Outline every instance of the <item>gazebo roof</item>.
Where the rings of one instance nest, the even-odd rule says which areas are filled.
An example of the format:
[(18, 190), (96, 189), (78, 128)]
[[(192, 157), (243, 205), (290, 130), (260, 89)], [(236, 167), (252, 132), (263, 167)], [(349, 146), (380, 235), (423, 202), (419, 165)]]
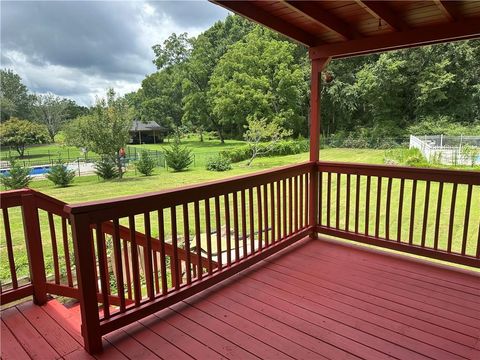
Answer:
[(211, 0), (211, 1), (280, 33), (310, 48), (310, 58), (339, 58), (396, 49), (463, 39), (480, 38), (480, 1), (445, 1), (439, 0), (417, 1), (293, 1), (237, 1)]

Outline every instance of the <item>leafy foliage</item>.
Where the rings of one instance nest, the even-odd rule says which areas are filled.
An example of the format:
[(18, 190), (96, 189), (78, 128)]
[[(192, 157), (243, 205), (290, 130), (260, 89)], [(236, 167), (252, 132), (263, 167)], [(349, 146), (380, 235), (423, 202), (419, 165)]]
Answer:
[(244, 137), (250, 149), (250, 158), (247, 165), (250, 166), (254, 159), (258, 156), (263, 155), (273, 150), (275, 146), (275, 144), (287, 136), (291, 135), (291, 131), (283, 129), (277, 121), (273, 121), (267, 122), (267, 119), (263, 118), (258, 120), (251, 117), (248, 120), (248, 126), (246, 131)]
[(24, 167), (17, 161), (11, 158), (10, 163), (10, 168), (8, 173), (0, 175), (0, 181), (5, 188), (10, 189), (19, 189), (28, 187), (28, 186), (32, 179), (30, 175), (30, 168)]
[(108, 180), (113, 179), (119, 177), (117, 166), (111, 157), (104, 157), (95, 163), (95, 173), (101, 178), (105, 180)]
[(167, 166), (171, 168), (175, 171), (180, 171), (185, 170), (188, 166), (192, 164), (193, 160), (193, 156), (191, 150), (187, 147), (181, 145), (179, 140), (177, 137), (174, 142), (170, 146), (170, 148), (165, 148), (165, 157)]
[(10, 120), (0, 124), (0, 143), (4, 146), (11, 146), (16, 149), (20, 157), (24, 156), (25, 149), (28, 145), (44, 143), (48, 140), (48, 135), (44, 126), (26, 120), (22, 120), (17, 118), (10, 118)]
[(53, 182), (55, 186), (61, 187), (65, 187), (69, 186), (72, 182), (75, 176), (75, 171), (68, 169), (66, 165), (62, 163), (60, 163), (52, 166), (47, 174), (45, 175), (47, 179)]
[(14, 117), (25, 119), (31, 119), (33, 103), (34, 99), (33, 95), (28, 93), (28, 89), (22, 82), (22, 80), (19, 75), (8, 69), (0, 70), (0, 119), (2, 122)]
[(156, 166), (155, 161), (150, 155), (149, 152), (145, 150), (141, 152), (139, 160), (135, 163), (136, 169), (142, 174), (146, 176), (151, 176)]
[(206, 169), (212, 171), (217, 171), (221, 172), (229, 170), (233, 169), (232, 168), (231, 162), (229, 158), (221, 154), (211, 158), (207, 161)]
[(80, 117), (68, 127), (66, 134), (68, 143), (93, 151), (104, 158), (109, 158), (111, 162), (115, 163), (117, 167), (117, 175), (120, 179), (123, 174), (123, 163), (119, 153), (120, 149), (124, 148), (128, 142), (130, 138), (129, 132), (132, 125), (133, 117), (128, 104), (125, 98), (117, 98), (113, 89), (109, 89), (105, 99), (99, 99), (93, 109), (91, 114)]
[(69, 102), (51, 93), (48, 93), (44, 95), (37, 95), (34, 109), (37, 121), (46, 126), (50, 137), (51, 142), (55, 142), (55, 136), (60, 130), (66, 120), (68, 114)]

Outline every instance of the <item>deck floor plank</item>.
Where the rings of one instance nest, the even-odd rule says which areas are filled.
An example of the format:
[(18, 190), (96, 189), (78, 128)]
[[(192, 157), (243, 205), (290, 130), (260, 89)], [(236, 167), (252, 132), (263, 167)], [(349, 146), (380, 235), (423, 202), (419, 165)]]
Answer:
[(356, 246), (320, 241), (306, 241), (281, 255), (265, 259), (252, 270), (238, 275), (223, 284), (192, 297), (105, 336), (103, 353), (90, 356), (82, 349), (83, 340), (80, 334), (80, 316), (78, 307), (69, 309), (54, 300), (39, 308), (29, 301), (1, 311), (2, 322), (1, 359), (52, 359), (63, 358), (68, 360), (99, 359), (301, 359), (437, 359), (480, 359), (480, 276), (394, 256), (385, 255), (377, 251), (366, 251)]

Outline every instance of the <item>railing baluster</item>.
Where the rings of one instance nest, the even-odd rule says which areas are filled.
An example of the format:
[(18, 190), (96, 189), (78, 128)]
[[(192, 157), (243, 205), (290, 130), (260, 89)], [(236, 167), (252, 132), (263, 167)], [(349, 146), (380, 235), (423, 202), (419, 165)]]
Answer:
[(62, 231), (63, 243), (65, 262), (67, 277), (67, 282), (69, 287), (73, 287), (73, 282), (72, 269), (70, 255), (67, 226), (67, 220), (66, 218), (62, 218)]
[(225, 219), (225, 232), (226, 240), (227, 262), (227, 266), (231, 266), (231, 235), (230, 230), (231, 232), (230, 223), (230, 212), (229, 199), (229, 195), (225, 193), (224, 197)]
[(318, 185), (319, 187), (318, 200), (318, 224), (321, 225), (322, 225), (322, 221), (323, 215), (322, 217), (323, 211), (323, 172), (321, 171), (319, 171), (318, 177), (319, 181)]
[(350, 214), (350, 206), (351, 188), (350, 190), (351, 184), (351, 174), (347, 174), (346, 191), (346, 198), (345, 203), (346, 201), (345, 218), (345, 229), (348, 233), (349, 230)]
[(254, 221), (254, 214), (253, 193), (253, 188), (249, 188), (249, 213), (250, 233), (250, 256), (251, 254), (252, 256), (255, 251), (255, 246), (254, 241), (255, 243), (254, 236), (255, 232)]
[(55, 227), (53, 216), (49, 211), (48, 216), (49, 228), (51, 237), (52, 249), (52, 253), (54, 268), (54, 274), (55, 284), (59, 284), (60, 282), (60, 274), (59, 265), (58, 252)]
[(441, 216), (442, 199), (443, 195), (443, 186), (444, 186), (443, 182), (440, 182), (438, 192), (436, 217), (435, 226), (434, 245), (434, 249), (436, 250), (438, 249), (439, 237), (440, 220)]
[(355, 198), (356, 196), (355, 203), (355, 233), (359, 234), (359, 226), (360, 206), (360, 196), (361, 182), (361, 178), (359, 174), (357, 174), (356, 179), (356, 191)]
[(294, 203), (293, 194), (293, 188), (292, 190), (293, 185), (293, 181), (292, 177), (289, 177), (288, 180), (288, 233), (290, 236), (293, 232), (293, 201)]
[(263, 233), (264, 231), (262, 217), (262, 197), (261, 186), (257, 186), (256, 190), (257, 204), (257, 211), (258, 231), (258, 250), (262, 249), (264, 247), (263, 242)]
[(472, 184), (468, 185), (465, 212), (464, 229), (462, 243), (462, 247), (461, 254), (464, 255), (466, 254), (466, 250), (468, 239), (468, 234), (470, 215), (471, 202), (472, 192)]
[(417, 184), (417, 180), (413, 180), (412, 190), (411, 203), (410, 223), (409, 232), (409, 245), (413, 244), (414, 229), (415, 221), (415, 216), (416, 196)]
[(340, 208), (341, 188), (341, 174), (339, 173), (337, 173), (336, 177), (337, 182), (336, 187), (336, 217), (335, 215), (336, 221), (336, 229), (339, 229), (340, 227)]
[(132, 287), (130, 266), (128, 246), (127, 242), (124, 238), (123, 243), (123, 251), (125, 268), (127, 284), (127, 297), (129, 300), (133, 300)]
[(15, 261), (13, 251), (10, 223), (8, 211), (8, 208), (3, 208), (2, 211), (5, 231), (5, 235), (9, 265), (10, 272), (12, 284), (12, 288), (14, 289), (18, 288), (18, 283), (16, 271)]
[(382, 186), (382, 182), (383, 178), (381, 177), (377, 177), (377, 192), (376, 197), (377, 199), (376, 204), (376, 208), (375, 233), (375, 237), (379, 239), (380, 222), (381, 202)]
[(392, 182), (392, 178), (388, 178), (387, 189), (386, 206), (385, 227), (385, 238), (390, 241), (390, 218), (391, 202)]
[(215, 218), (216, 234), (217, 258), (218, 270), (222, 270), (222, 243), (221, 245), (222, 240), (221, 223), (220, 204), (220, 200), (218, 196), (215, 196), (214, 202), (215, 204)]
[(186, 272), (186, 278), (187, 284), (191, 284), (192, 279), (191, 268), (191, 260), (190, 243), (189, 224), (188, 203), (184, 203), (186, 204), (183, 204), (183, 223), (184, 227), (183, 231), (184, 235), (184, 244), (186, 256), (185, 264)]
[(147, 294), (150, 300), (154, 299), (153, 277), (152, 260), (152, 241), (151, 232), (150, 213), (148, 212), (143, 213), (144, 219), (145, 237), (146, 245), (144, 250), (145, 280), (146, 285), (147, 289)]
[(303, 208), (304, 210), (304, 204), (303, 199), (304, 201), (303, 194), (304, 194), (303, 187), (303, 175), (300, 175), (299, 178), (299, 223), (299, 227), (302, 228), (305, 226), (304, 219), (304, 213)]
[(404, 191), (405, 179), (402, 178), (400, 182), (400, 188), (398, 210), (397, 232), (397, 242), (401, 242), (402, 221), (403, 207)]
[(263, 185), (263, 201), (264, 209), (263, 207), (264, 222), (264, 226), (265, 230), (264, 234), (265, 242), (265, 247), (269, 247), (269, 229), (268, 208), (268, 184)]
[(234, 233), (235, 255), (235, 262), (238, 262), (240, 258), (240, 254), (239, 249), (240, 245), (239, 240), (239, 224), (238, 203), (238, 196), (237, 191), (233, 192), (233, 206), (234, 228)]
[(428, 212), (430, 196), (430, 185), (431, 187), (430, 181), (427, 181), (426, 184), (425, 194), (424, 207), (424, 214), (422, 227), (421, 244), (422, 247), (425, 247), (426, 239), (426, 233), (428, 222)]
[(298, 231), (299, 227), (298, 210), (298, 178), (296, 175), (293, 179), (293, 183), (294, 189), (293, 191), (294, 195), (294, 231)]
[(330, 227), (330, 223), (331, 219), (330, 220), (331, 214), (331, 172), (328, 172), (327, 177), (327, 197), (326, 201), (327, 211), (326, 215), (327, 219), (327, 227)]
[(166, 257), (165, 242), (165, 238), (164, 215), (164, 209), (162, 208), (157, 211), (160, 247), (160, 271), (161, 275), (162, 295), (166, 295), (168, 290), (167, 275)]
[(480, 219), (479, 221), (478, 231), (477, 246), (476, 257), (480, 259)]
[(283, 238), (287, 237), (287, 189), (287, 183), (286, 179), (282, 179), (282, 191), (283, 195), (282, 202), (283, 212), (282, 216), (283, 232)]
[(248, 252), (247, 243), (247, 226), (246, 205), (246, 199), (245, 190), (241, 189), (241, 210), (242, 226), (242, 230), (243, 250), (243, 254), (242, 258), (248, 257), (247, 256), (247, 250)]
[(208, 269), (208, 273), (210, 276), (213, 272), (212, 254), (211, 235), (211, 224), (210, 203), (210, 199), (206, 198), (208, 199), (205, 199), (205, 215), (206, 231), (207, 247)]
[(129, 216), (130, 239), (131, 243), (131, 260), (133, 280), (133, 285), (135, 306), (139, 306), (141, 299), (141, 287), (139, 267), (138, 258), (138, 247), (136, 239), (135, 220), (135, 216)]
[(154, 288), (155, 294), (158, 294), (160, 291), (160, 280), (158, 275), (159, 271), (158, 264), (158, 256), (157, 251), (153, 251), (152, 253), (153, 261), (153, 270), (154, 280), (155, 290)]
[(275, 183), (273, 182), (271, 183), (270, 184), (270, 201), (271, 221), (271, 244), (273, 245), (275, 242), (276, 230), (275, 225), (276, 227), (275, 220)]
[(113, 234), (112, 238), (113, 246), (113, 251), (115, 262), (116, 277), (117, 287), (117, 294), (120, 300), (120, 311), (124, 313), (126, 305), (125, 298), (125, 292), (123, 280), (123, 272), (122, 261), (121, 246), (119, 230), (119, 221), (117, 218), (113, 220)]
[(449, 228), (448, 233), (447, 252), (449, 253), (451, 252), (452, 244), (453, 233), (455, 210), (456, 199), (457, 189), (458, 184), (454, 182), (453, 186), (451, 202), (450, 215)]
[[(305, 203), (304, 210), (304, 227), (308, 226), (309, 222), (309, 174), (304, 174), (305, 190), (305, 195), (304, 205)], [(317, 208), (318, 213), (319, 213), (321, 208)], [(315, 219), (318, 219), (318, 214), (315, 217)]]
[(370, 195), (371, 179), (371, 175), (367, 176), (366, 191), (365, 213), (365, 235), (369, 236), (369, 228), (370, 208)]
[(180, 263), (178, 256), (178, 242), (177, 223), (176, 206), (172, 206), (170, 209), (171, 219), (172, 241), (173, 254), (170, 257), (172, 284), (176, 291), (180, 288), (181, 279), (180, 274), (181, 270)]
[(197, 257), (197, 273), (198, 279), (202, 280), (203, 274), (202, 256), (201, 237), (200, 217), (199, 202), (195, 200), (194, 204), (194, 208), (195, 228), (196, 249)]
[(109, 287), (110, 281), (106, 278), (109, 277), (108, 270), (105, 265), (107, 260), (106, 258), (105, 239), (104, 233), (102, 230), (102, 223), (96, 223), (96, 233), (97, 247), (99, 267), (100, 277), (101, 291), (103, 307), (103, 312), (105, 320), (110, 318), (109, 291)]
[(282, 200), (281, 197), (281, 185), (280, 181), (276, 181), (276, 214), (277, 222), (276, 220), (277, 232), (276, 241), (277, 241), (281, 240), (282, 236), (281, 232), (282, 226), (281, 218), (282, 220), (281, 213)]

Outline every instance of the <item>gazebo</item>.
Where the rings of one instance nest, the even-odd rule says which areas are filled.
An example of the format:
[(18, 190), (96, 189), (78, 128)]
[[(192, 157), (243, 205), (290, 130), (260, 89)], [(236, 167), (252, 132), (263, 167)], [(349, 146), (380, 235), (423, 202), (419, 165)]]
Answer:
[[(2, 193), (3, 229), (12, 283), (2, 287), (1, 302), (14, 304), (2, 312), (2, 357), (86, 358), (103, 350), (103, 358), (247, 358), (480, 359), (480, 176), (479, 172), (328, 162), (321, 161), (319, 149), (321, 72), (332, 59), (480, 37), (480, 1), (216, 1), (218, 4), (308, 46), (311, 63), (310, 155), (309, 162), (219, 181), (141, 195), (69, 205), (30, 189)], [(21, 208), (31, 276), (24, 280), (17, 279), (9, 214)], [(44, 244), (52, 244), (53, 272), (46, 271)], [(49, 295), (78, 299), (79, 304), (68, 309)], [(31, 295), (34, 302), (14, 303)]]

